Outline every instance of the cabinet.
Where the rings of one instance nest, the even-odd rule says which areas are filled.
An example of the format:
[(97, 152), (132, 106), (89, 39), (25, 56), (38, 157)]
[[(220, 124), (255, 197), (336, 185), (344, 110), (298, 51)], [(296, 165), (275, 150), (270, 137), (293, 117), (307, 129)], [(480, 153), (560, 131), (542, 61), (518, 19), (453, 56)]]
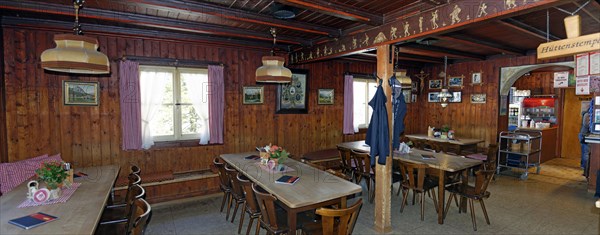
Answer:
[(497, 174), (499, 174), (506, 170), (515, 170), (523, 171), (520, 175), (520, 179), (525, 180), (527, 179), (530, 168), (536, 167), (536, 174), (539, 174), (540, 170), (542, 141), (542, 131), (502, 131), (499, 136), (499, 146), (498, 157)]

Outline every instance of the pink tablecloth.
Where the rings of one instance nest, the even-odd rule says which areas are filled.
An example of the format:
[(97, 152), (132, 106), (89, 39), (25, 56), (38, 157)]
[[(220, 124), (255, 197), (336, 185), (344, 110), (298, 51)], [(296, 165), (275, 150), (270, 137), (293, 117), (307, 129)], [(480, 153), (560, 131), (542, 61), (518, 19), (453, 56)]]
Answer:
[(267, 171), (270, 173), (274, 173), (281, 172), (281, 173), (294, 171), (296, 170), (288, 166), (284, 166), (283, 170), (276, 170), (270, 169), (265, 165), (264, 165), (259, 162), (255, 163), (255, 164), (259, 166), (262, 170)]
[(26, 200), (20, 204), (17, 208), (30, 207), (34, 206), (47, 205), (58, 203), (63, 203), (67, 201), (73, 194), (77, 188), (82, 184), (80, 183), (73, 183), (70, 188), (63, 188), (62, 191), (62, 196), (57, 199), (53, 200), (46, 201), (41, 203), (37, 203), (32, 200), (28, 199), (24, 199)]

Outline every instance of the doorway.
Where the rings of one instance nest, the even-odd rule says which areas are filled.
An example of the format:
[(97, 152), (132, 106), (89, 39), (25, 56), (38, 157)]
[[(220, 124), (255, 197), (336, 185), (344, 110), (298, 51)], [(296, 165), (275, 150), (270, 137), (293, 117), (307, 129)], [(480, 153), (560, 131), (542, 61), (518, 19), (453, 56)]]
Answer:
[(562, 139), (560, 157), (572, 159), (580, 159), (581, 155), (581, 149), (578, 137), (581, 127), (581, 115), (582, 111), (589, 107), (589, 102), (592, 96), (575, 96), (575, 89), (565, 89), (563, 93), (563, 115), (561, 119), (563, 120), (562, 132), (561, 141)]

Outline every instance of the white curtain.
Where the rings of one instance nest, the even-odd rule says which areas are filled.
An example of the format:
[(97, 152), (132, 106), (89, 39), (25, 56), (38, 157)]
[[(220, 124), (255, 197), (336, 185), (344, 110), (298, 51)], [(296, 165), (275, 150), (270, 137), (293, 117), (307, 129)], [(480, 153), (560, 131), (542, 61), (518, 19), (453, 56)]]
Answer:
[(208, 78), (206, 74), (201, 74), (181, 73), (180, 78), (186, 81), (188, 87), (193, 90), (189, 93), (192, 104), (198, 116), (199, 139), (200, 139), (199, 143), (204, 145), (208, 143), (210, 139), (209, 118), (209, 112), (208, 93), (209, 89), (208, 84)]
[(156, 116), (162, 104), (165, 86), (172, 80), (173, 74), (169, 72), (154, 72), (142, 71), (140, 76), (141, 108), (142, 132), (142, 149), (149, 149), (154, 143), (151, 126), (150, 123)]

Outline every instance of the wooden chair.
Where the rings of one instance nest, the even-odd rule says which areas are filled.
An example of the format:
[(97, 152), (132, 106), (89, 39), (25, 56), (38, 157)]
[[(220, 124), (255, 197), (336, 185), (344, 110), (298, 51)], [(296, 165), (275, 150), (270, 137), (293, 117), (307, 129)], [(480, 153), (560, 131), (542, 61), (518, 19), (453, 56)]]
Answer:
[(313, 223), (303, 226), (302, 229), (303, 234), (328, 234), (345, 235), (352, 234), (353, 230), (362, 206), (362, 199), (359, 198), (354, 204), (347, 208), (339, 209), (324, 208), (320, 208), (316, 210), (316, 214), (321, 215), (321, 223)]
[[(141, 169), (136, 165), (132, 165), (130, 168), (130, 172), (128, 176), (128, 183), (127, 188), (131, 187), (134, 184), (141, 184), (141, 176), (140, 178)], [(111, 191), (111, 195), (110, 199), (108, 203), (108, 207), (115, 206), (121, 207), (126, 205), (127, 199), (125, 198), (119, 198), (115, 199), (114, 190), (114, 186)], [(138, 178), (132, 180), (130, 176), (134, 174), (138, 176)]]
[(261, 213), (260, 222), (260, 227), (266, 229), (268, 234), (284, 234), (288, 233), (287, 225), (282, 225), (278, 222), (278, 218), (283, 220), (285, 216), (281, 215), (277, 215), (275, 207), (275, 202), (277, 198), (269, 193), (265, 192), (262, 188), (253, 183), (252, 188), (254, 193), (255, 193)]
[(363, 178), (367, 181), (366, 182), (368, 191), (368, 199), (371, 204), (374, 197), (374, 187), (375, 169), (371, 165), (370, 157), (368, 153), (364, 153), (358, 152), (351, 150), (351, 155), (356, 165), (356, 181), (359, 185)]
[[(227, 205), (231, 199), (231, 185), (228, 177), (225, 170), (225, 163), (224, 163), (219, 159), (221, 158), (214, 158), (213, 160), (213, 164), (217, 170), (220, 182), (220, 188), (224, 195), (223, 195), (220, 212), (223, 212), (224, 205), (225, 205), (227, 201)], [(226, 221), (228, 217), (228, 215), (227, 214)]]
[(483, 168), (485, 170), (495, 170), (497, 165), (497, 159), (498, 145), (496, 144), (489, 144), (488, 146), (487, 155), (487, 159), (488, 160), (484, 161)]
[(490, 223), (483, 199), (488, 198), (491, 194), (487, 191), (486, 191), (489, 184), (495, 173), (494, 169), (489, 170), (480, 170), (476, 172), (476, 180), (474, 186), (468, 185), (469, 186), (457, 185), (453, 185), (445, 189), (451, 193), (448, 199), (448, 203), (444, 211), (444, 218), (447, 213), (450, 206), (450, 201), (458, 195), (468, 199), (472, 222), (474, 231), (477, 231), (476, 221), (475, 217), (473, 201), (475, 200), (479, 201), (487, 223), (489, 225)]
[[(142, 180), (139, 174), (133, 172), (128, 175), (128, 188), (127, 186), (128, 191), (126, 193), (126, 197), (121, 200), (117, 200), (120, 202), (114, 202), (114, 201), (107, 206), (105, 207), (107, 208), (122, 207), (126, 207), (127, 203), (129, 200), (128, 195), (129, 197), (129, 189), (134, 185), (140, 185)], [(138, 167), (138, 172), (140, 172)]]
[(351, 150), (346, 148), (340, 147), (336, 148), (338, 149), (340, 156), (340, 160), (342, 168), (342, 172), (347, 175), (352, 179), (354, 180), (355, 179), (355, 175), (356, 167), (353, 160), (352, 159), (351, 154)]
[[(237, 178), (238, 172), (236, 169), (231, 168), (227, 165), (226, 164), (224, 168), (229, 179), (231, 184), (231, 199), (233, 199), (229, 201), (226, 219), (227, 221), (232, 202), (235, 201), (235, 208), (232, 217), (231, 222), (233, 223), (234, 220), (238, 209), (240, 204), (245, 204), (246, 202), (244, 191), (241, 186)], [(243, 218), (244, 214), (242, 211), (241, 216), (242, 214), (240, 226), (243, 222)], [(243, 206), (242, 209), (243, 211)]]
[[(244, 204), (244, 211), (249, 214), (250, 220), (247, 228), (246, 235), (249, 235), (250, 230), (255, 219), (256, 219), (256, 235), (260, 234), (259, 233), (260, 225), (260, 220), (261, 212), (254, 192), (252, 188), (252, 182), (246, 177), (240, 173), (238, 173), (237, 178), (240, 184), (244, 191), (246, 200)], [(238, 230), (238, 235), (241, 231), (241, 229), (243, 222), (244, 214), (242, 214), (242, 218), (240, 222)]]
[(131, 213), (128, 218), (127, 223), (105, 224), (100, 224), (96, 230), (95, 234), (113, 234), (142, 235), (144, 234), (148, 224), (150, 221), (152, 212), (151, 207), (143, 198), (135, 199), (131, 205)]
[(336, 176), (349, 181), (352, 181), (352, 178), (349, 176), (345, 174), (343, 170), (341, 171), (333, 169), (328, 169), (324, 166), (307, 161), (305, 159), (301, 159), (301, 162), (317, 169), (328, 172), (329, 173)]
[(106, 208), (103, 212), (100, 220), (100, 224), (104, 224), (119, 223), (127, 222), (127, 218), (131, 215), (131, 206), (136, 199), (145, 198), (145, 190), (141, 185), (135, 184), (128, 188), (128, 192), (126, 196), (127, 201), (126, 206), (120, 207), (116, 207)]
[(402, 184), (403, 198), (400, 211), (402, 213), (407, 201), (408, 194), (409, 190), (413, 190), (413, 200), (415, 195), (416, 194), (420, 194), (421, 210), (421, 220), (424, 221), (424, 198), (425, 192), (430, 191), (432, 195), (433, 201), (437, 211), (437, 198), (434, 189), (438, 186), (436, 182), (425, 178), (425, 171), (427, 168), (427, 164), (418, 164), (402, 161), (400, 163), (402, 174), (404, 177)]

